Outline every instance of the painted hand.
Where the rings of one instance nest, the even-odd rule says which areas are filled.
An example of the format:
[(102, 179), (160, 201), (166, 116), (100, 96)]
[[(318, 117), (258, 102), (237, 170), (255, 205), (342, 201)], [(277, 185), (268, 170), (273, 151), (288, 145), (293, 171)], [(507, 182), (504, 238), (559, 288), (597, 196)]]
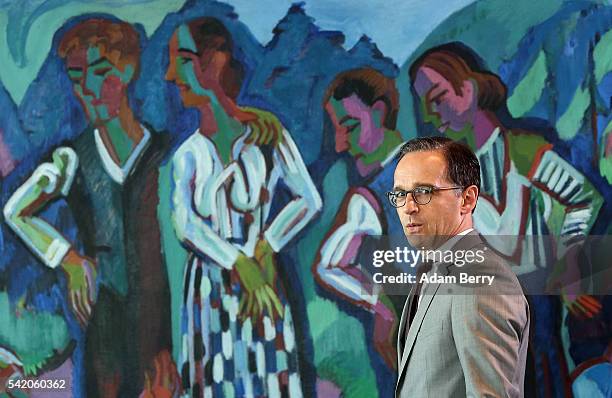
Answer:
[(589, 295), (571, 295), (562, 293), (561, 298), (564, 304), (572, 315), (580, 319), (590, 319), (597, 315), (602, 309), (602, 305), (596, 297)]
[(254, 143), (257, 145), (268, 145), (277, 146), (282, 140), (283, 128), (280, 122), (276, 116), (270, 112), (255, 108), (249, 107), (240, 108), (250, 116), (246, 121), (251, 130), (250, 134), (244, 142), (248, 144)]
[(61, 266), (65, 273), (68, 283), (69, 300), (73, 311), (80, 324), (85, 328), (92, 312), (92, 307), (96, 299), (96, 278), (97, 274), (94, 261), (79, 255), (75, 252), (70, 250), (64, 259)]
[(375, 346), (376, 349), (390, 369), (397, 370), (397, 357), (396, 342), (394, 335), (397, 325), (397, 317), (390, 302), (382, 302), (384, 296), (381, 296), (379, 302), (374, 306), (375, 314), (375, 321), (373, 337)]
[(258, 242), (255, 248), (255, 259), (259, 265), (262, 271), (265, 280), (267, 284), (271, 286), (275, 286), (276, 280), (276, 268), (275, 255), (273, 249), (265, 238), (261, 238)]
[(241, 253), (236, 261), (234, 265), (244, 290), (240, 301), (239, 312), (241, 318), (251, 317), (254, 322), (263, 316), (264, 310), (273, 320), (276, 312), (280, 317), (282, 313), (282, 306), (278, 297), (270, 285), (266, 283), (261, 268), (257, 262)]
[(145, 372), (145, 386), (139, 397), (142, 398), (171, 398), (177, 396), (179, 393), (180, 379), (175, 364), (168, 351), (164, 350), (158, 353), (154, 361), (154, 372)]

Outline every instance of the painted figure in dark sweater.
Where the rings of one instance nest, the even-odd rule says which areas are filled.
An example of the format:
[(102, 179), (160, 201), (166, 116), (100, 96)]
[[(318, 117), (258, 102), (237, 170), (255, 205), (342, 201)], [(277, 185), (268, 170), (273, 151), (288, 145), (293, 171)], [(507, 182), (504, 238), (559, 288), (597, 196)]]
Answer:
[[(137, 119), (128, 102), (128, 86), (138, 75), (140, 52), (139, 34), (127, 23), (95, 18), (79, 22), (62, 37), (58, 51), (64, 62), (75, 93), (89, 120), (90, 126), (73, 141), (54, 150), (51, 161), (39, 165), (33, 174), (12, 196), (5, 208), (6, 221), (33, 253), (49, 267), (63, 270), (67, 276), (69, 296), (73, 311), (82, 325), (86, 327), (87, 396), (135, 396), (141, 392), (145, 381), (145, 373), (162, 359), (169, 363), (170, 335), (169, 294), (166, 270), (162, 259), (156, 210), (158, 167), (165, 153), (164, 136), (152, 132)], [(60, 234), (54, 227), (37, 216), (38, 210), (64, 196), (74, 214), (83, 250)], [(170, 365), (169, 374), (174, 374)]]

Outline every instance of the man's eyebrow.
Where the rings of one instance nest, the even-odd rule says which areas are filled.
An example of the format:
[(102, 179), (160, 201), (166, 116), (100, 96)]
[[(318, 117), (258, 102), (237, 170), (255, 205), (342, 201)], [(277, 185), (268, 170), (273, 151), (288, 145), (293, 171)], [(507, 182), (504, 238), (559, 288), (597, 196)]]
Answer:
[(105, 62), (111, 63), (110, 62), (106, 57), (102, 57), (95, 61), (94, 61), (87, 66), (92, 67), (93, 67)]
[(82, 72), (83, 70), (83, 68), (79, 67), (69, 67), (67, 68), (69, 72)]
[[(429, 187), (433, 187), (434, 185), (434, 184), (422, 182), (416, 182), (413, 184), (413, 187), (423, 187), (421, 186)], [(397, 190), (407, 191), (410, 189), (406, 189), (404, 185), (398, 184), (400, 185), (395, 185), (393, 189), (394, 191)]]

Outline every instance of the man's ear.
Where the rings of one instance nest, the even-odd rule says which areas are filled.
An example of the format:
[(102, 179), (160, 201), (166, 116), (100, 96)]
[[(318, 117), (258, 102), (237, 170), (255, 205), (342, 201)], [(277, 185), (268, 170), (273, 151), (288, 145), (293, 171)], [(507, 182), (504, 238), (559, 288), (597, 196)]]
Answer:
[(372, 106), (373, 113), (373, 117), (374, 119), (380, 127), (384, 126), (385, 121), (387, 112), (387, 107), (384, 101), (382, 100), (377, 100)]
[(461, 208), (462, 214), (471, 214), (475, 207), (478, 199), (479, 189), (474, 185), (472, 185), (463, 190), (462, 197), (462, 201)]

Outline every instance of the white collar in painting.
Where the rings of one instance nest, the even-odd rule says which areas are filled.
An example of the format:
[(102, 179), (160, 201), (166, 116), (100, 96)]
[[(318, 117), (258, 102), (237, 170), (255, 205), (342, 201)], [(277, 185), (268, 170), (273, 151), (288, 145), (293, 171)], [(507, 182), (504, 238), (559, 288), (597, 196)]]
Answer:
[(497, 139), (500, 135), (501, 131), (500, 127), (496, 127), (489, 137), (481, 147), (475, 152), (477, 157), (480, 156), (485, 153), (488, 153), (492, 148), (494, 146)]
[(94, 134), (96, 146), (105, 170), (114, 181), (121, 185), (122, 185), (136, 162), (139, 158), (149, 142), (151, 137), (150, 133), (145, 127), (141, 125), (143, 132), (143, 137), (134, 149), (125, 163), (123, 167), (118, 166), (111, 157), (106, 148), (97, 128), (94, 130)]

